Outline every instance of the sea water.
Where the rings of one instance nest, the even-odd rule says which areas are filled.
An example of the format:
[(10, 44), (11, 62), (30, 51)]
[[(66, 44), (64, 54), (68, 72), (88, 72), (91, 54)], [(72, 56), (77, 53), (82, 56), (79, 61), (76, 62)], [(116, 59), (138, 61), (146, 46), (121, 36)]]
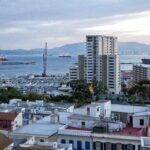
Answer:
[[(0, 76), (14, 76), (32, 74), (42, 74), (43, 70), (43, 62), (42, 55), (9, 55), (8, 58), (10, 62), (35, 62), (35, 64), (21, 65), (0, 65)], [(48, 56), (47, 67), (47, 73), (50, 75), (59, 75), (64, 74), (69, 72), (69, 67), (73, 65), (77, 60), (77, 57), (66, 58), (62, 58), (55, 56)], [(150, 58), (150, 55), (121, 55), (120, 58), (120, 62), (123, 63), (141, 63), (141, 59), (144, 58)], [(121, 66), (121, 70), (132, 70), (132, 64), (122, 64)]]

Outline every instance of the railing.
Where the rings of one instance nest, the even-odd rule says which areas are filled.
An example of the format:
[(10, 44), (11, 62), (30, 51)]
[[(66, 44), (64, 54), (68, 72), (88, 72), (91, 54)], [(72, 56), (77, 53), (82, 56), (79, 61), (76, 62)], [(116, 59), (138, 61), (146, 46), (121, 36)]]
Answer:
[(108, 138), (119, 139), (132, 140), (141, 140), (141, 137), (134, 136), (126, 135), (121, 135), (120, 133), (120, 135), (113, 133), (115, 134), (107, 134), (103, 133), (101, 134), (93, 133), (92, 135), (93, 137), (102, 138)]
[(91, 131), (78, 130), (66, 129), (66, 127), (63, 127), (58, 130), (58, 134), (70, 135), (77, 136), (90, 136), (91, 135)]

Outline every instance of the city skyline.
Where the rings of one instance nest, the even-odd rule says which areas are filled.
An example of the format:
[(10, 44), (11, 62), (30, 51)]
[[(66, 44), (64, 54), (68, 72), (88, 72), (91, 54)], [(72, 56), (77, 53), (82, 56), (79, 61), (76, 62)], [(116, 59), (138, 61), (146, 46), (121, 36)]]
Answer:
[(6, 0), (0, 0), (0, 18), (1, 16), (0, 25), (0, 49), (15, 49), (19, 48), (28, 49), (39, 47), (42, 47), (46, 40), (49, 44), (49, 48), (63, 45), (68, 43), (72, 43), (81, 42), (85, 41), (85, 35), (90, 34), (102, 34), (116, 36), (118, 37), (118, 41), (126, 42), (127, 41), (132, 41), (150, 44), (150, 33), (148, 28), (150, 25), (150, 12), (149, 8), (150, 4), (150, 1), (146, 0), (134, 0), (130, 1), (120, 0), (89, 0), (83, 1), (75, 0), (61, 0), (57, 1), (51, 0), (52, 1), (46, 0), (45, 1), (39, 0), (21, 0), (23, 1), (16, 0), (12, 1)]

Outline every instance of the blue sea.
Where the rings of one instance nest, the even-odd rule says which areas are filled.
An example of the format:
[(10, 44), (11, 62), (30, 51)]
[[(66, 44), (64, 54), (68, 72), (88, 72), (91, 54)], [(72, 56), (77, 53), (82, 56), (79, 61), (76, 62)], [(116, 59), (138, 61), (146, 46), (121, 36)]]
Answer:
[[(0, 76), (15, 76), (31, 74), (42, 74), (43, 70), (43, 68), (42, 55), (9, 55), (11, 56), (7, 56), (11, 62), (35, 62), (35, 64), (27, 65), (0, 65)], [(62, 58), (55, 56), (48, 56), (47, 69), (47, 73), (50, 75), (59, 75), (67, 73), (69, 71), (69, 67), (74, 64), (77, 60), (77, 57), (66, 58)], [(120, 62), (123, 63), (141, 63), (141, 59), (144, 58), (150, 58), (150, 55), (123, 55), (121, 56), (120, 57)], [(132, 64), (124, 64), (122, 65), (121, 66), (121, 70), (132, 70)]]

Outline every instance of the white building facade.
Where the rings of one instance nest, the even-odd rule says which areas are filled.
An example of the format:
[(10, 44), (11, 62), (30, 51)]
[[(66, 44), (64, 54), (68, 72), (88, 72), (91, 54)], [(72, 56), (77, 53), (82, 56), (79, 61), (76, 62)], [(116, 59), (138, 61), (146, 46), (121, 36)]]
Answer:
[(115, 37), (110, 36), (94, 35), (89, 35), (85, 37), (87, 38), (86, 39), (87, 59), (86, 64), (87, 62), (86, 73), (86, 79), (89, 84), (93, 79), (95, 77), (98, 81), (102, 81), (107, 87), (109, 91), (109, 92), (117, 94), (119, 94), (121, 89), (120, 76), (120, 67), (118, 51), (117, 44), (117, 38)]
[(74, 80), (78, 80), (79, 78), (79, 68), (77, 64), (75, 64), (69, 68), (69, 79), (70, 81)]

